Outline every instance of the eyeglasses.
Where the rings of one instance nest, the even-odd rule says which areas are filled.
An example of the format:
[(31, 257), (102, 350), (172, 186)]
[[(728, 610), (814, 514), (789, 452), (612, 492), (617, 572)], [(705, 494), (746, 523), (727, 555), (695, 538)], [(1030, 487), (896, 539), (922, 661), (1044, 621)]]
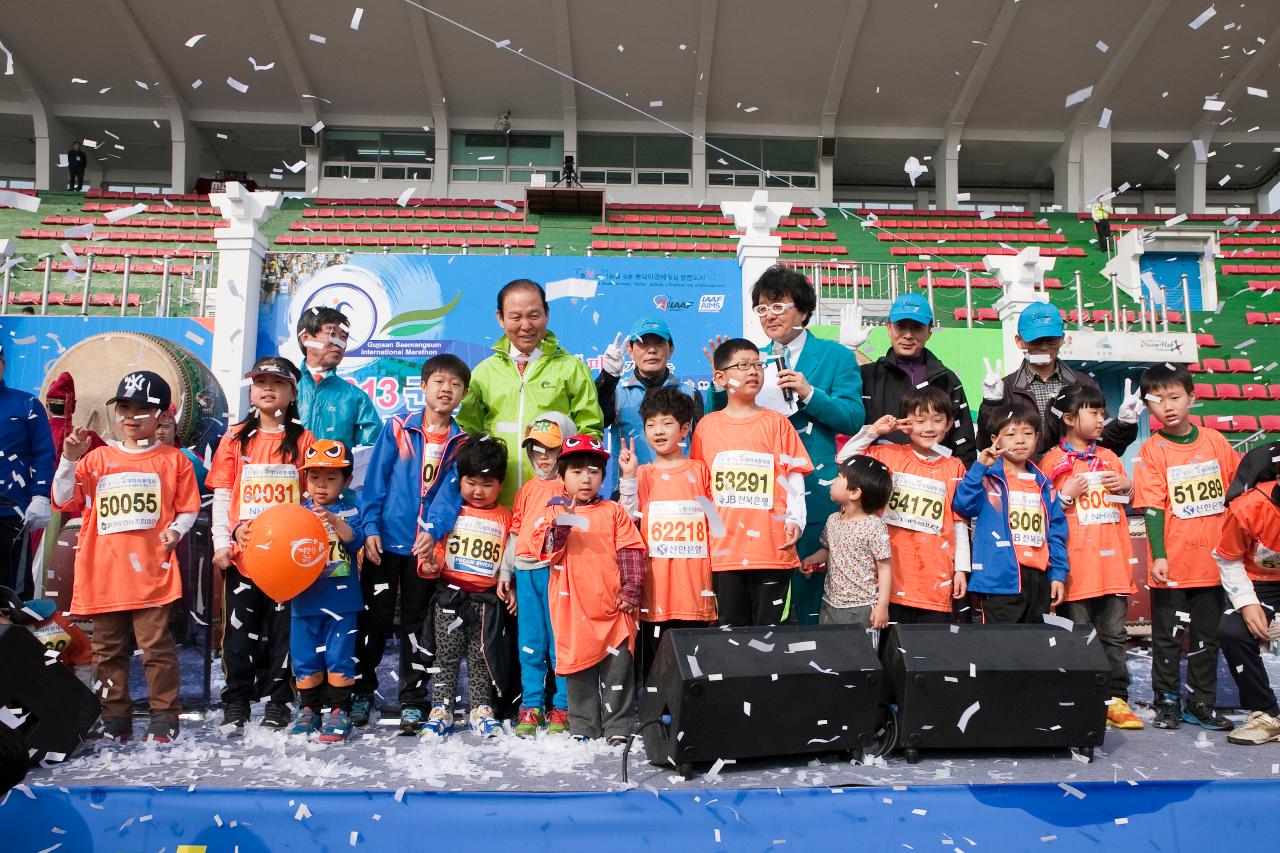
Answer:
[(783, 314), (789, 309), (795, 307), (793, 302), (778, 302), (776, 303), (756, 305), (753, 310), (758, 316), (763, 317), (769, 314), (776, 316)]
[(726, 365), (722, 370), (735, 369), (745, 372), (754, 371), (763, 371), (764, 367), (764, 363), (759, 361), (754, 362), (739, 362)]

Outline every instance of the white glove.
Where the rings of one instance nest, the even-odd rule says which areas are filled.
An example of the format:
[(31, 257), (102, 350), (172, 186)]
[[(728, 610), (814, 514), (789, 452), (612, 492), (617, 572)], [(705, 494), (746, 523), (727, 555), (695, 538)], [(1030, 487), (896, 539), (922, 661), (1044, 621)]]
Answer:
[(617, 377), (621, 375), (625, 364), (625, 352), (622, 345), (623, 333), (618, 333), (613, 343), (605, 349), (600, 358), (602, 371), (612, 376)]
[(1001, 375), (1002, 361), (997, 359), (994, 370), (988, 358), (984, 358), (983, 361), (986, 372), (982, 384), (983, 395), (985, 400), (996, 402), (1003, 400), (1004, 396), (1004, 387)]
[(1133, 389), (1131, 379), (1125, 378), (1123, 398), (1117, 414), (1117, 421), (1128, 424), (1137, 424), (1142, 411), (1145, 407), (1141, 396), (1140, 389)]
[(37, 496), (31, 499), (26, 509), (24, 517), (24, 525), (29, 531), (42, 530), (48, 525), (51, 517), (51, 506), (49, 497)]
[(863, 313), (860, 305), (846, 305), (841, 308), (840, 314), (839, 343), (847, 348), (856, 349), (866, 342), (872, 330), (863, 326)]

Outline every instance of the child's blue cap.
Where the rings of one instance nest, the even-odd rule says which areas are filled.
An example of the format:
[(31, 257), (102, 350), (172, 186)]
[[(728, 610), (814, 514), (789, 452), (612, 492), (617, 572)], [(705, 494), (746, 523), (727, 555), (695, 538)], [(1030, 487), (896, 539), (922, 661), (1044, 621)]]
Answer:
[(932, 324), (934, 317), (932, 309), (926, 297), (917, 293), (906, 293), (896, 298), (890, 307), (889, 318), (890, 322), (913, 321), (927, 326)]
[(1023, 310), (1018, 319), (1017, 331), (1022, 340), (1028, 342), (1048, 338), (1064, 337), (1065, 333), (1063, 321), (1059, 309), (1048, 303), (1038, 302), (1030, 305)]
[(632, 325), (626, 339), (627, 344), (640, 340), (646, 335), (656, 335), (670, 342), (674, 340), (666, 323), (662, 320), (650, 317), (638, 317)]

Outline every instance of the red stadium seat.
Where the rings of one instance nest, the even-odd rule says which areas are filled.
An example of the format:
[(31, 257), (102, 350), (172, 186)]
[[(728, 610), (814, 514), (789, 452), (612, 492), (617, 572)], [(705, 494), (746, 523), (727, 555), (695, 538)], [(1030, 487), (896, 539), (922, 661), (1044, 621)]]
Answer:
[(1259, 418), (1259, 425), (1261, 429), (1269, 433), (1280, 433), (1280, 415), (1264, 415)]
[(1237, 385), (1229, 383), (1221, 383), (1215, 386), (1216, 395), (1216, 399), (1221, 400), (1238, 400), (1242, 398), (1241, 390)]
[(1194, 395), (1196, 399), (1207, 400), (1216, 399), (1216, 386), (1208, 383), (1194, 383)]
[(1245, 317), (1246, 323), (1249, 325), (1265, 325), (1269, 323), (1268, 317), (1265, 312), (1246, 312)]
[(1252, 383), (1243, 385), (1241, 389), (1244, 399), (1249, 400), (1264, 400), (1268, 399), (1268, 391), (1265, 385)]
[(1236, 373), (1252, 373), (1254, 370), (1251, 360), (1247, 358), (1233, 358), (1228, 360), (1227, 368), (1229, 372)]
[(1201, 333), (1196, 335), (1196, 342), (1198, 347), (1213, 348), (1217, 348), (1220, 346), (1212, 334)]
[(1216, 373), (1223, 373), (1228, 372), (1227, 363), (1224, 359), (1204, 359), (1201, 363), (1201, 370), (1197, 372)]

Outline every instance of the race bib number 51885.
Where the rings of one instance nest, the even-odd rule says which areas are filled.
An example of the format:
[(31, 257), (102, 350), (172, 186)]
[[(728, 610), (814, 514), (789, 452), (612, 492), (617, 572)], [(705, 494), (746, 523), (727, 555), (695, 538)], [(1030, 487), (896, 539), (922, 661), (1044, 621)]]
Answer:
[(723, 451), (715, 455), (712, 467), (712, 484), (717, 506), (726, 507), (743, 507), (769, 510), (773, 508), (774, 474), (774, 457), (770, 454), (746, 451)]

